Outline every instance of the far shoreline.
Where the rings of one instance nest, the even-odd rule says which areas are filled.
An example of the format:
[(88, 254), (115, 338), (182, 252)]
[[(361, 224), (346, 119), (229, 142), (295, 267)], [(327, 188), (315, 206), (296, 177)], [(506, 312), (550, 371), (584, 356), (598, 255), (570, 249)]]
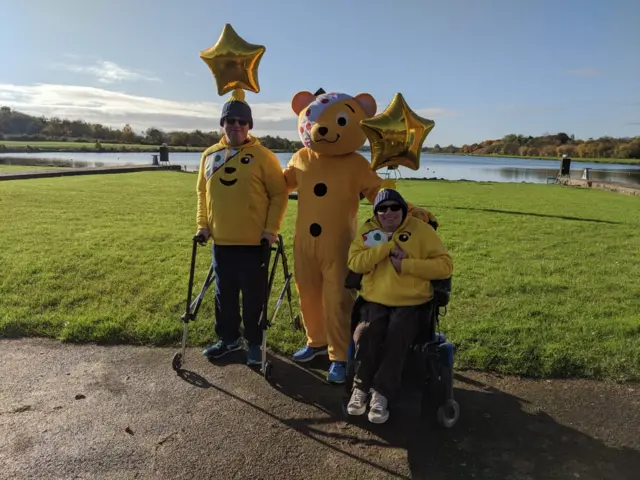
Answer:
[[(101, 148), (97, 149), (91, 143), (70, 142), (66, 145), (62, 142), (20, 142), (20, 145), (15, 145), (19, 142), (4, 142), (0, 140), (0, 154), (9, 154), (16, 153), (23, 154), (32, 153), (36, 154), (49, 153), (141, 153), (158, 154), (160, 145), (126, 144), (113, 144), (103, 143)], [(530, 160), (560, 161), (560, 157), (527, 156), (515, 155), (487, 154), (462, 153), (423, 151), (422, 155), (439, 155), (480, 157), (489, 158), (508, 158)], [(571, 162), (631, 165), (640, 165), (640, 159), (633, 159), (572, 157)], [(169, 152), (178, 153), (201, 153), (208, 147), (176, 146), (168, 146)], [(296, 150), (272, 149), (273, 153), (295, 153)], [(362, 152), (370, 152), (369, 148), (358, 150)]]

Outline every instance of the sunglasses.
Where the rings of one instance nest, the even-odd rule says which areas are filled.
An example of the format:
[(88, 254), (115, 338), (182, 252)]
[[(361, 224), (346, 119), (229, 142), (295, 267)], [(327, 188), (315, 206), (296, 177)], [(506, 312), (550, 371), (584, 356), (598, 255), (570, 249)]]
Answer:
[(401, 210), (403, 208), (399, 205), (386, 205), (379, 207), (376, 209), (376, 213), (385, 213), (389, 210), (393, 212), (397, 212)]
[(231, 118), (226, 118), (225, 121), (228, 125), (234, 125), (237, 123), (241, 126), (246, 126), (248, 123), (248, 121), (246, 120)]

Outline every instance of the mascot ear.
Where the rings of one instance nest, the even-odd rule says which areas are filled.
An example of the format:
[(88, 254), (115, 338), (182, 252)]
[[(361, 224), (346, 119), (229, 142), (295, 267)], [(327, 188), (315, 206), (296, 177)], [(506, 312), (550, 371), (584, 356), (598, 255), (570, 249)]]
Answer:
[(371, 95), (366, 93), (362, 93), (357, 95), (354, 97), (356, 101), (363, 109), (368, 117), (373, 117), (376, 113), (377, 109), (377, 105), (375, 99)]
[(311, 103), (317, 98), (310, 92), (306, 91), (303, 91), (298, 93), (293, 97), (292, 101), (291, 106), (295, 114), (297, 115)]

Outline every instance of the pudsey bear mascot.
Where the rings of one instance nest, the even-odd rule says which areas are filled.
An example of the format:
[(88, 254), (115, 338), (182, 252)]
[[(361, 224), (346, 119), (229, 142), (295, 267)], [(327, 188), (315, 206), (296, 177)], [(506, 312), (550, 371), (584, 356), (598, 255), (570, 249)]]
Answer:
[[(293, 355), (296, 362), (308, 362), (318, 355), (328, 355), (331, 362), (327, 380), (333, 383), (343, 383), (345, 379), (347, 352), (350, 336), (350, 316), (354, 301), (350, 291), (344, 287), (348, 271), (347, 262), (349, 247), (357, 231), (357, 215), (361, 193), (372, 203), (384, 182), (372, 169), (370, 164), (357, 150), (364, 145), (366, 138), (359, 121), (376, 115), (376, 101), (370, 94), (362, 93), (355, 96), (320, 90), (315, 95), (306, 91), (297, 93), (292, 100), (292, 109), (299, 116), (298, 129), (304, 147), (294, 154), (284, 171), (289, 191), (298, 190), (298, 209), (294, 234), (294, 268), (302, 315), (307, 337), (307, 345)], [(425, 220), (436, 220), (426, 211), (409, 205), (409, 214)]]

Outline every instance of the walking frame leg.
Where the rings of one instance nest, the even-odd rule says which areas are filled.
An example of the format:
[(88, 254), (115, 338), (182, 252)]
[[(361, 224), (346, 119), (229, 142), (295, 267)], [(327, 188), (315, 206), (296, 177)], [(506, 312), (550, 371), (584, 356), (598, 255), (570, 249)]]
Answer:
[(292, 303), (291, 284), (290, 280), (291, 276), (289, 273), (288, 263), (286, 255), (284, 251), (284, 246), (282, 242), (282, 238), (283, 237), (279, 236), (279, 243), (281, 251), (282, 259), (283, 271), (283, 275), (286, 289), (287, 299), (289, 307), (290, 319), (293, 325), (294, 321), (293, 308)]
[(199, 236), (194, 236), (193, 240), (189, 278), (188, 287), (188, 292), (186, 302), (185, 312), (181, 318), (184, 324), (182, 340), (180, 353), (176, 353), (172, 361), (173, 369), (179, 372), (185, 362), (186, 350), (186, 346), (188, 338), (188, 330), (189, 322), (195, 320), (195, 314), (199, 306), (199, 302), (196, 306), (196, 311), (192, 311), (192, 304), (191, 299), (193, 291), (193, 286), (195, 271), (197, 249), (199, 244), (203, 245), (207, 240)]
[[(267, 289), (267, 295), (260, 322), (260, 325), (263, 330), (262, 345), (262, 366), (261, 371), (266, 376), (268, 375), (267, 368), (266, 350), (267, 330), (275, 319), (284, 298), (285, 292), (287, 295), (290, 317), (293, 324), (294, 320), (291, 297), (291, 276), (289, 272), (287, 259), (284, 249), (284, 244), (282, 235), (278, 235), (276, 245), (270, 249), (275, 251), (275, 256), (271, 265)], [(280, 260), (282, 261), (284, 285), (280, 293), (273, 311), (270, 316), (268, 313), (268, 306), (274, 283), (277, 268)]]

